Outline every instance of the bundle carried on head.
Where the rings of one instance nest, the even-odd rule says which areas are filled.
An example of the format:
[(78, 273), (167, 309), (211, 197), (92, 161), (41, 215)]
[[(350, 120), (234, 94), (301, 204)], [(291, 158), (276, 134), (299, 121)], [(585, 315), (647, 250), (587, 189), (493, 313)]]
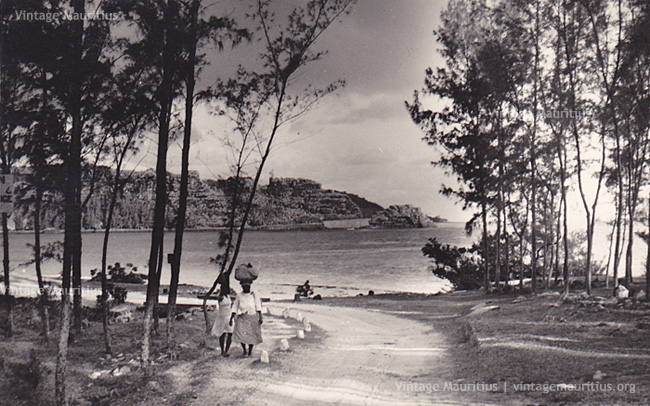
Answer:
[(235, 270), (235, 279), (239, 281), (249, 281), (251, 282), (257, 279), (259, 272), (252, 264), (248, 263), (249, 264), (242, 264), (238, 266)]

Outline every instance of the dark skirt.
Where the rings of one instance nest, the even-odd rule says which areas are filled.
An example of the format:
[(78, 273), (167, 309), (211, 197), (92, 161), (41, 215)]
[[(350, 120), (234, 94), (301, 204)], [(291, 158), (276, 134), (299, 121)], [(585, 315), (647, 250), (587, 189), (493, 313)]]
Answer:
[(235, 319), (235, 323), (233, 337), (233, 341), (250, 345), (251, 344), (256, 345), (262, 343), (262, 337), (261, 326), (259, 323), (259, 315), (242, 314), (237, 316)]

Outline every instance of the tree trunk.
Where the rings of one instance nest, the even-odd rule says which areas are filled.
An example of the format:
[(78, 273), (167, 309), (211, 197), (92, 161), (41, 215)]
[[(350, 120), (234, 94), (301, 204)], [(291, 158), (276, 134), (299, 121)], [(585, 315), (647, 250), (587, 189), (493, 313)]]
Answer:
[(635, 209), (631, 201), (628, 208), (629, 215), (628, 222), (629, 222), (628, 231), (628, 242), (626, 254), (625, 275), (625, 281), (628, 288), (632, 285), (632, 268), (633, 252), (634, 230), (634, 221)]
[[(67, 405), (65, 378), (67, 364), (67, 353), (70, 330), (70, 293), (72, 268), (77, 266), (80, 272), (81, 234), (81, 208), (80, 203), (81, 189), (81, 136), (82, 132), (81, 111), (81, 85), (80, 80), (73, 80), (72, 101), (70, 109), (72, 124), (69, 151), (66, 161), (66, 183), (64, 187), (65, 215), (65, 226), (62, 282), (61, 317), (55, 383), (55, 389), (57, 406)], [(73, 47), (74, 53), (71, 61), (80, 65), (82, 60), (83, 32), (83, 21), (79, 20), (72, 21)], [(73, 10), (79, 15), (83, 15), (85, 7), (83, 0), (73, 0)]]
[(68, 404), (66, 393), (66, 384), (65, 379), (67, 364), (68, 343), (70, 328), (70, 310), (69, 295), (64, 289), (62, 294), (61, 305), (61, 316), (59, 340), (55, 377), (55, 400), (57, 406), (67, 406)]
[(177, 293), (179, 279), (184, 230), (186, 218), (188, 191), (189, 169), (189, 156), (191, 144), (192, 120), (194, 96), (196, 55), (196, 33), (198, 14), (200, 0), (193, 0), (191, 7), (191, 22), (189, 55), (188, 60), (186, 83), (186, 94), (185, 119), (181, 166), (181, 172), (178, 213), (176, 223), (174, 247), (171, 264), (171, 278), (168, 297), (168, 316), (166, 321), (167, 331), (167, 345), (169, 351), (173, 351), (175, 346), (174, 339), (174, 327)]
[(102, 249), (101, 271), (100, 276), (102, 293), (101, 298), (102, 322), (104, 339), (105, 351), (108, 354), (112, 354), (111, 337), (108, 322), (109, 309), (108, 308), (108, 287), (106, 271), (107, 269), (107, 255), (109, 243), (110, 232), (119, 189), (120, 175), (120, 167), (119, 164), (116, 170), (112, 193), (107, 215), (105, 222), (105, 226)]
[[(614, 266), (613, 270), (614, 288), (618, 287), (618, 269), (620, 264), (621, 234), (621, 230), (623, 218), (623, 212), (624, 208), (623, 201), (623, 183), (621, 171), (622, 171), (620, 152), (620, 136), (616, 133), (616, 148), (615, 152), (617, 163), (617, 183), (618, 187), (617, 202), (618, 200), (616, 219), (616, 238), (614, 254)], [(616, 119), (614, 116), (614, 120), (616, 123)]]
[(7, 213), (2, 213), (3, 250), (3, 268), (7, 313), (7, 327), (5, 333), (7, 337), (12, 337), (14, 328), (13, 297), (11, 290), (10, 283), (9, 253), (9, 240), (7, 220)]
[(486, 293), (490, 291), (490, 287), (489, 264), (490, 266), (489, 253), (488, 231), (487, 224), (487, 205), (484, 198), (482, 205), (483, 239), (483, 246), (484, 278), (484, 287)]
[[(164, 236), (165, 215), (167, 195), (166, 181), (167, 181), (166, 165), (169, 137), (170, 116), (173, 99), (173, 70), (170, 40), (166, 38), (163, 59), (163, 79), (160, 90), (161, 94), (160, 99), (161, 103), (159, 115), (159, 128), (156, 173), (156, 193), (149, 263), (148, 281), (144, 323), (144, 333), (142, 347), (142, 362), (146, 365), (150, 360), (150, 344), (153, 319), (159, 293), (160, 277), (158, 272), (159, 258), (162, 254), (162, 247)], [(173, 24), (171, 13), (171, 7), (167, 3), (164, 14), (167, 35), (171, 30), (170, 24)]]
[(649, 191), (648, 202), (648, 225), (647, 246), (646, 269), (646, 273), (645, 277), (646, 281), (646, 301), (650, 301), (650, 193)]
[[(535, 43), (534, 82), (533, 128), (533, 133), (530, 142), (531, 187), (531, 204), (532, 208), (531, 231), (531, 288), (533, 296), (536, 292), (537, 288), (537, 241), (536, 228), (537, 224), (536, 213), (537, 209), (536, 204), (536, 151), (535, 144), (537, 133), (538, 92), (538, 82), (539, 46), (539, 2), (536, 2)], [(523, 276), (522, 278), (522, 288), (523, 286)]]
[(497, 211), (497, 228), (495, 238), (496, 249), (495, 272), (495, 288), (498, 293), (501, 289), (500, 278), (501, 280), (501, 206), (500, 202)]
[(266, 161), (270, 153), (272, 144), (280, 124), (280, 119), (284, 98), (286, 94), (286, 89), (288, 77), (279, 84), (280, 88), (278, 95), (278, 103), (276, 108), (272, 130), (261, 160), (256, 172), (256, 175), (252, 184), (250, 193), (241, 222), (234, 251), (225, 275), (229, 278), (235, 266), (241, 246), (245, 229), (252, 207), (257, 187)]
[(42, 260), (41, 255), (41, 245), (40, 236), (41, 232), (40, 225), (41, 208), (43, 192), (41, 186), (38, 184), (41, 181), (36, 181), (35, 201), (33, 218), (34, 228), (34, 262), (38, 285), (39, 286), (41, 315), (43, 323), (42, 325), (43, 331), (42, 333), (45, 339), (48, 340), (50, 327), (49, 322), (49, 315), (46, 290), (42, 276), (41, 264)]

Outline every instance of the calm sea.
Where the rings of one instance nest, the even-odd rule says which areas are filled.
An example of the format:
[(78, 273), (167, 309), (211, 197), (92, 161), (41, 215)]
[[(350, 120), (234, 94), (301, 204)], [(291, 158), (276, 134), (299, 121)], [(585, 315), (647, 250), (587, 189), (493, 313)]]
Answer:
[[(309, 280), (316, 292), (325, 296), (364, 293), (371, 289), (378, 293), (388, 291), (434, 293), (446, 285), (428, 270), (428, 260), (421, 254), (421, 248), (431, 236), (450, 244), (470, 245), (474, 238), (465, 234), (462, 223), (445, 223), (429, 229), (288, 231), (246, 231), (239, 263), (251, 263), (261, 270), (254, 289), (263, 295), (274, 299), (292, 297), (296, 286)], [(210, 257), (216, 256), (218, 232), (213, 231), (191, 231), (185, 233), (180, 283), (210, 286), (216, 275), (216, 267), (210, 263)], [(108, 262), (132, 263), (141, 272), (147, 272), (146, 264), (150, 245), (150, 232), (116, 232), (111, 234)], [(13, 280), (34, 279), (33, 265), (23, 265), (31, 259), (32, 251), (27, 244), (33, 242), (33, 234), (11, 234), (10, 251)], [(100, 266), (102, 233), (84, 233), (82, 263), (84, 276), (90, 276), (90, 270)], [(60, 273), (61, 264), (51, 261), (43, 265), (45, 274), (53, 277)], [(63, 239), (62, 234), (43, 234), (42, 244)], [(173, 245), (173, 233), (166, 233), (165, 252), (170, 252)], [(165, 264), (162, 284), (169, 284), (169, 266)]]

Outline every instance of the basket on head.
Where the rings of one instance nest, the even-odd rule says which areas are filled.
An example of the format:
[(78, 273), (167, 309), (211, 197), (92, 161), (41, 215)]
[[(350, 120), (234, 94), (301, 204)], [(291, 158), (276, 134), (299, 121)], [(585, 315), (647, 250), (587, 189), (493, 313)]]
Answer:
[(238, 266), (235, 270), (235, 279), (239, 281), (252, 281), (256, 280), (259, 274), (258, 270), (249, 263), (247, 264), (243, 264)]

